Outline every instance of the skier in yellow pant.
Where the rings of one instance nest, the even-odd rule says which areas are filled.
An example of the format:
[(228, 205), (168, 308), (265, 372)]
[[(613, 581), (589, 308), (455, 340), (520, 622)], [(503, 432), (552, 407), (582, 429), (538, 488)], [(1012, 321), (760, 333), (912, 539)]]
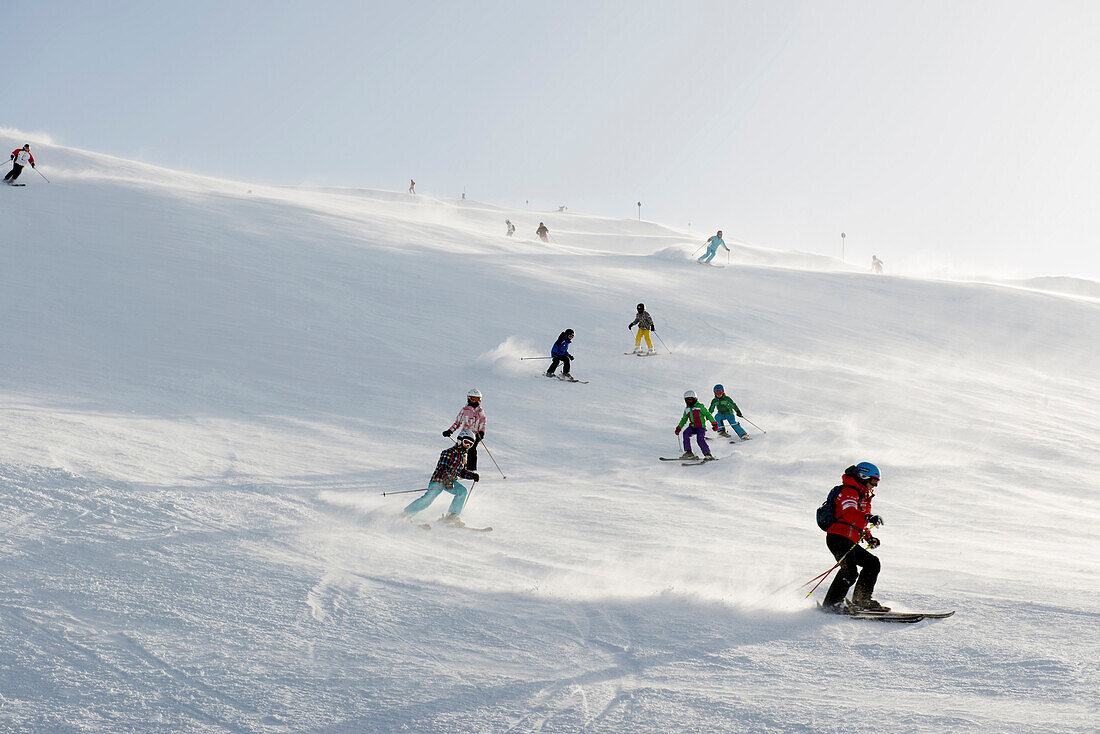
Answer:
[[(634, 321), (628, 325), (628, 330), (637, 324), (638, 328), (634, 353), (640, 355), (652, 355), (656, 353), (653, 346), (650, 336), (651, 331), (656, 331), (652, 318), (645, 309), (644, 302), (637, 304), (637, 315)], [(643, 337), (648, 348), (648, 352), (644, 352), (640, 347)]]

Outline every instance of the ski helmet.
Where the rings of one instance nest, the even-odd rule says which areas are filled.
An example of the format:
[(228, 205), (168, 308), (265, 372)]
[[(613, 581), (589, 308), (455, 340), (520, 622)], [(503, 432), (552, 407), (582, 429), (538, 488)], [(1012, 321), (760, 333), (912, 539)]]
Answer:
[(544, 223), (540, 221), (540, 227), (545, 225), (544, 224)]
[(568, 337), (573, 337), (575, 333), (572, 329), (566, 329), (564, 333)]
[(692, 390), (687, 390), (683, 395), (684, 399), (696, 399), (697, 397), (696, 393)]
[(474, 443), (476, 442), (476, 436), (473, 431), (468, 428), (463, 428), (457, 435), (457, 440), (459, 443), (467, 441)]
[(637, 310), (639, 310), (640, 311), (645, 309), (645, 307), (644, 303), (641, 303), (637, 304)]
[(877, 481), (881, 479), (880, 471), (876, 465), (868, 462), (862, 462), (854, 466), (856, 477), (864, 482), (868, 482), (873, 479)]
[(28, 150), (30, 150), (30, 146), (29, 143), (28, 143), (23, 146), (23, 149)]
[(482, 395), (478, 389), (472, 388), (466, 393), (467, 397), (481, 399)]
[(724, 388), (722, 384), (716, 384), (713, 389), (713, 392), (724, 392)]

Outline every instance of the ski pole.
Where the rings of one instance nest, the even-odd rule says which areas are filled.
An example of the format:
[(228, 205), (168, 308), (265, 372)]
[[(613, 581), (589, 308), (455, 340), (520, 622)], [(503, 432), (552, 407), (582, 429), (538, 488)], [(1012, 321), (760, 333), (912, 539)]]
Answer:
[(402, 490), (397, 491), (383, 492), (381, 494), (382, 496), (386, 496), (399, 494), (428, 491), (428, 488), (422, 488), (418, 489)]
[(39, 175), (43, 177), (47, 182), (48, 183), (53, 183), (39, 171), (38, 172), (36, 167), (32, 167), (35, 171), (39, 173)]
[(748, 422), (759, 430), (764, 434), (766, 435), (767, 432), (749, 419), (745, 417), (742, 414), (741, 418), (744, 418), (745, 421)]
[(672, 354), (671, 350), (670, 350), (657, 333), (655, 329), (652, 332), (657, 338), (664, 347), (668, 351), (670, 355)]
[(546, 356), (544, 357), (524, 357), (518, 358), (522, 361), (525, 360), (546, 360), (553, 359), (553, 357)]
[(502, 476), (502, 479), (506, 479), (506, 477), (488, 448), (484, 441), (482, 439), (481, 444), (485, 449), (490, 458)]
[(855, 543), (841, 557), (834, 565), (824, 572), (806, 582), (797, 588), (800, 589), (818, 579), (820, 579), (816, 585), (807, 593), (807, 597), (811, 596), (816, 589), (835, 569), (841, 565), (849, 553), (857, 547), (859, 543), (863, 538), (868, 530), (864, 529)]
[(473, 492), (477, 484), (476, 479), (472, 484), (465, 501), (463, 504), (463, 509), (465, 509), (469, 502), (472, 497)]
[(705, 247), (708, 243), (705, 242), (704, 244), (700, 246), (697, 250), (692, 253), (692, 257), (695, 257), (698, 252)]

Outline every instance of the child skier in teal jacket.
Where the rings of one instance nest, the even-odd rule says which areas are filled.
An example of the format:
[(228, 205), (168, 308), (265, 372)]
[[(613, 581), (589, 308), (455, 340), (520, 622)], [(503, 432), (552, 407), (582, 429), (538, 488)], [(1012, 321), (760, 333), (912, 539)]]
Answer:
[(719, 428), (718, 434), (727, 437), (731, 437), (723, 425), (723, 421), (728, 422), (741, 440), (749, 440), (750, 438), (747, 433), (740, 425), (735, 417), (743, 417), (741, 411), (733, 400), (725, 393), (723, 385), (718, 384), (713, 387), (714, 397), (709, 407)]

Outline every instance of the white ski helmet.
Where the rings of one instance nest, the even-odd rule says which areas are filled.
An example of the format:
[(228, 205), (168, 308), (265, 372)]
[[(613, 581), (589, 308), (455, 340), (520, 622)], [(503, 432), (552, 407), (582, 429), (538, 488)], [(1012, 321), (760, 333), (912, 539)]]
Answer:
[(476, 436), (473, 431), (467, 428), (463, 428), (457, 435), (457, 442), (460, 443), (467, 440), (472, 443), (476, 443)]
[(467, 392), (466, 397), (474, 397), (480, 399), (482, 398), (482, 395), (478, 389), (472, 388)]
[(692, 390), (688, 390), (683, 394), (684, 399), (693, 398), (697, 398), (696, 392)]

